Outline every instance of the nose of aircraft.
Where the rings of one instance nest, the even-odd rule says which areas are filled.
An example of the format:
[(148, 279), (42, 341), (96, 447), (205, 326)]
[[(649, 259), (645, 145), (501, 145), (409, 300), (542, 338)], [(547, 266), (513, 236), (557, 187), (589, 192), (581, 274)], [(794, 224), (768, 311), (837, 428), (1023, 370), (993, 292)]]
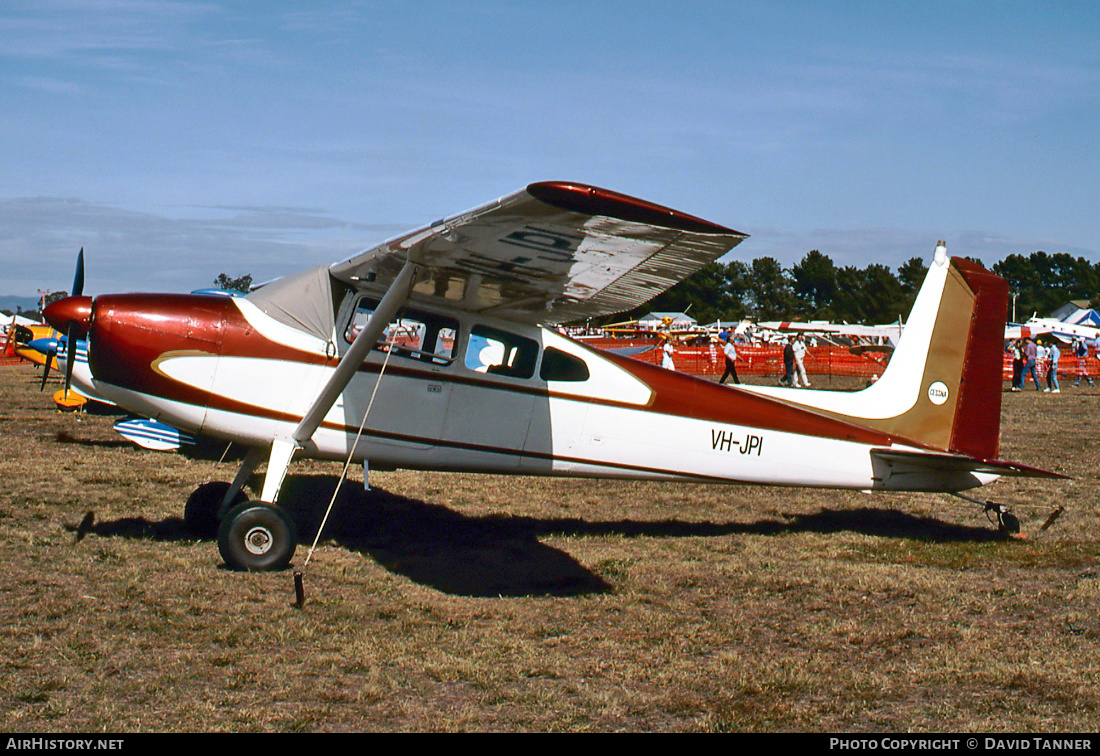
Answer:
[(57, 350), (58, 340), (55, 336), (50, 338), (40, 338), (27, 342), (26, 346), (44, 355), (50, 355)]
[(86, 296), (71, 296), (52, 303), (45, 308), (42, 315), (52, 327), (61, 332), (67, 333), (71, 324), (75, 324), (80, 335), (85, 335), (91, 322), (93, 298)]

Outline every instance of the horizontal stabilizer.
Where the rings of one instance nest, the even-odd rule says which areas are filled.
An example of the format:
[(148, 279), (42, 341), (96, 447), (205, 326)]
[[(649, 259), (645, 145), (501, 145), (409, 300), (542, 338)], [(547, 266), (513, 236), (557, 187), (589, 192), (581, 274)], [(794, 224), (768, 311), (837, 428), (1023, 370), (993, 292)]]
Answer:
[(1001, 476), (1032, 477), (1052, 479), (1067, 479), (1068, 476), (1016, 463), (999, 460), (983, 460), (967, 456), (942, 453), (932, 453), (886, 449), (875, 449), (870, 452), (873, 458), (893, 466), (903, 467), (909, 470), (921, 470), (932, 473), (975, 473)]

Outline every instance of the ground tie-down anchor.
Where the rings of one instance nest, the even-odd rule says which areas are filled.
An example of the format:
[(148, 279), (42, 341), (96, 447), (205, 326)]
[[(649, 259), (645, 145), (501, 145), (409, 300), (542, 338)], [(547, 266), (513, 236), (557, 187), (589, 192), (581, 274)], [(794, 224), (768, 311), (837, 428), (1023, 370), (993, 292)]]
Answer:
[(303, 608), (305, 601), (303, 579), (303, 574), (300, 570), (296, 570), (293, 574), (294, 576), (295, 602), (294, 606), (299, 609)]
[(1064, 511), (1065, 507), (1060, 505), (1055, 509), (1041, 527), (1040, 530), (1043, 531), (1047, 530), (1058, 518)]

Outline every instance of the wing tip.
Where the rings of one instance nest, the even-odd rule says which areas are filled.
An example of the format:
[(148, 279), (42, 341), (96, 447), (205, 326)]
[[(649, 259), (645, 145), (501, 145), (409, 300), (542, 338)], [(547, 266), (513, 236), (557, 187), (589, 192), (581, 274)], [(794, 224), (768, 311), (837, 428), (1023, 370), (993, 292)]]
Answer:
[(736, 236), (744, 239), (748, 235), (720, 225), (650, 202), (614, 191), (575, 182), (546, 181), (529, 184), (526, 188), (528, 194), (540, 201), (565, 210), (590, 215), (601, 215), (627, 221), (642, 223), (693, 233)]

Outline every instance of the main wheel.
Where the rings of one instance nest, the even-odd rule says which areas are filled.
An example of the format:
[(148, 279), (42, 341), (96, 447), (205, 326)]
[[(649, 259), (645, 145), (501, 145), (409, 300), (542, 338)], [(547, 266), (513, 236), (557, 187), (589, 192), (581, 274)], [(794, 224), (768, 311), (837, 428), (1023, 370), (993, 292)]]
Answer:
[[(198, 487), (189, 497), (184, 509), (184, 520), (187, 530), (196, 537), (204, 539), (217, 537), (220, 521), (219, 514), (223, 498), (231, 485), (227, 482), (208, 482)], [(239, 491), (231, 503), (231, 507), (248, 500), (243, 491)]]
[(292, 519), (280, 508), (260, 502), (247, 501), (233, 507), (222, 521), (218, 531), (218, 541), (219, 551), (227, 566), (232, 569), (246, 571), (269, 571), (283, 569), (288, 566), (294, 554), (297, 543), (296, 529)]

